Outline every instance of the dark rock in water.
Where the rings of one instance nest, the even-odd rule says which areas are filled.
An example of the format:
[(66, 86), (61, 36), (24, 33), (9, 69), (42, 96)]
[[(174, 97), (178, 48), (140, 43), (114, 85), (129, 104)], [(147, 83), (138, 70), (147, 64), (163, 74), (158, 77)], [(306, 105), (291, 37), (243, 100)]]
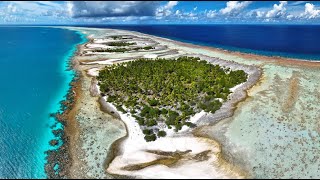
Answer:
[(56, 113), (51, 113), (50, 112), (49, 117), (56, 117)]
[(55, 136), (56, 137), (61, 137), (64, 133), (63, 129), (59, 129), (55, 130), (52, 130), (52, 132)]
[(55, 146), (58, 145), (59, 141), (58, 143), (58, 140), (52, 140), (49, 142), (51, 146)]
[(50, 129), (55, 129), (57, 127), (57, 123), (54, 123), (51, 127), (50, 125)]

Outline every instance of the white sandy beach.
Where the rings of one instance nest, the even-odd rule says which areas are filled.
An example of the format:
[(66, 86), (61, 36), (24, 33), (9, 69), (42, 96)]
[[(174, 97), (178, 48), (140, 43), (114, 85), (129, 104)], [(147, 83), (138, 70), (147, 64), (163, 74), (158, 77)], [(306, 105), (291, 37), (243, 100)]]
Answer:
[[(226, 169), (231, 168), (224, 164), (220, 164), (219, 158), (220, 152), (220, 146), (214, 141), (203, 138), (198, 138), (191, 135), (183, 134), (183, 130), (179, 133), (180, 137), (172, 137), (175, 135), (170, 133), (165, 137), (159, 138), (153, 142), (145, 142), (143, 133), (135, 119), (123, 113), (119, 112), (121, 119), (125, 122), (127, 129), (128, 137), (121, 143), (120, 148), (121, 155), (117, 156), (111, 163), (108, 168), (107, 171), (111, 173), (134, 176), (141, 178), (163, 178), (167, 179), (172, 178), (206, 178), (210, 179), (223, 178), (238, 178), (243, 177), (239, 174), (221, 170), (221, 166), (225, 165)], [(186, 151), (191, 150), (187, 157), (178, 165), (174, 167), (169, 167), (160, 164), (151, 166), (138, 171), (126, 171), (121, 169), (124, 167), (130, 165), (148, 162), (161, 158), (161, 156), (152, 153), (146, 152), (148, 150), (154, 150), (166, 152)], [(187, 159), (198, 154), (205, 151), (210, 151), (210, 158), (207, 160), (196, 162)], [(195, 115), (191, 120), (195, 122), (204, 114), (202, 112)], [(107, 103), (114, 108), (116, 108), (111, 103)]]
[(99, 75), (99, 70), (101, 69), (97, 68), (92, 68), (88, 70), (87, 74), (91, 76), (95, 77)]

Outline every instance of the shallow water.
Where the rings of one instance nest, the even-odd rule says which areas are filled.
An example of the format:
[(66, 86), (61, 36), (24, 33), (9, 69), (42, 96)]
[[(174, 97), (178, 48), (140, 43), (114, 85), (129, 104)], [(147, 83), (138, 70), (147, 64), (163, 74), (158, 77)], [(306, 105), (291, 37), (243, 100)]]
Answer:
[(51, 28), (19, 27), (0, 27), (0, 65), (1, 69), (0, 74), (0, 144), (0, 178), (45, 178), (44, 166), (45, 162), (45, 151), (54, 148), (49, 146), (49, 141), (54, 137), (50, 128), (55, 122), (54, 118), (49, 118), (49, 114), (57, 112), (60, 108), (59, 102), (64, 99), (72, 79), (74, 75), (73, 71), (66, 71), (69, 58), (71, 57), (76, 48), (76, 44), (80, 43), (83, 39), (79, 34), (69, 30)]
[[(317, 82), (320, 77), (318, 69), (289, 68), (270, 65), (266, 65), (264, 68), (266, 76), (264, 76), (262, 82), (249, 92), (249, 98), (245, 101), (239, 104), (234, 116), (228, 119), (222, 121), (210, 129), (209, 133), (219, 140), (234, 157), (244, 164), (251, 173), (253, 177), (258, 178), (320, 178), (320, 163), (319, 159), (320, 149), (320, 125), (319, 121), (320, 115), (320, 88)], [(295, 77), (298, 83), (298, 87), (292, 86), (294, 82), (291, 77)], [(290, 87), (295, 87), (293, 91)]]

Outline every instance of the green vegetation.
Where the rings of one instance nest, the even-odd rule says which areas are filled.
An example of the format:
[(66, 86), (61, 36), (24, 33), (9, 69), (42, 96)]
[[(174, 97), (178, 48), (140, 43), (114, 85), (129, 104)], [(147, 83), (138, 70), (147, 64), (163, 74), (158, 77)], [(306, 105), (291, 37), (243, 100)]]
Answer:
[(113, 40), (124, 39), (122, 40), (127, 39), (132, 39), (132, 38), (120, 36), (121, 35), (117, 36), (110, 36), (110, 38), (112, 38)]
[(109, 37), (115, 40), (118, 39), (122, 39), (122, 36), (111, 36)]
[(134, 50), (137, 51), (142, 49), (147, 50), (154, 49), (154, 47), (148, 46), (144, 47), (140, 47), (130, 48), (114, 48), (100, 49), (96, 49), (92, 51), (95, 52), (122, 52), (122, 53)]
[(92, 51), (95, 52), (120, 52), (124, 53), (125, 52), (130, 51), (130, 49), (124, 48), (109, 48), (105, 49), (96, 49)]
[(142, 49), (147, 50), (154, 49), (154, 47), (150, 46), (145, 46), (147, 47), (143, 47)]
[(144, 129), (143, 132), (143, 134), (148, 135), (154, 134), (153, 133), (153, 131), (149, 129)]
[(165, 137), (166, 136), (166, 132), (164, 131), (159, 131), (157, 135), (159, 137)]
[[(213, 113), (219, 109), (222, 104), (220, 101), (225, 101), (230, 93), (230, 88), (247, 80), (247, 74), (241, 70), (232, 71), (229, 69), (224, 69), (218, 65), (214, 65), (207, 62), (196, 57), (180, 57), (176, 59), (162, 59), (150, 60), (141, 58), (134, 61), (109, 66), (100, 71), (98, 78), (101, 92), (108, 96), (107, 101), (113, 103), (121, 111), (126, 113), (130, 112), (142, 128), (146, 141), (151, 141), (156, 139), (156, 135), (161, 138), (167, 134), (163, 131), (158, 131), (158, 123), (165, 123), (169, 129), (173, 128), (177, 132), (185, 125), (189, 127), (195, 127), (195, 124), (189, 122), (190, 117), (202, 110)], [(123, 107), (127, 108), (125, 111)]]
[(107, 43), (107, 45), (112, 46), (127, 46), (134, 45), (137, 43), (133, 42), (131, 43), (125, 42), (109, 42), (111, 43)]
[(142, 49), (147, 50), (153, 49), (155, 48), (151, 46), (148, 46), (144, 47), (137, 47), (132, 49), (134, 50), (138, 50)]
[(152, 135), (147, 135), (143, 138), (148, 142), (157, 140), (156, 139), (156, 135), (154, 134), (150, 134)]

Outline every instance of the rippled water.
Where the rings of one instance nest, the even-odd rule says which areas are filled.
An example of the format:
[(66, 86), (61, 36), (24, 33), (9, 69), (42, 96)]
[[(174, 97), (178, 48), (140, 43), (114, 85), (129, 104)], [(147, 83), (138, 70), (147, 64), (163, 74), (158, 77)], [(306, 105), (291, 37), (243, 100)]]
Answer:
[(45, 162), (45, 151), (51, 148), (48, 141), (54, 137), (50, 128), (55, 122), (54, 118), (49, 118), (49, 114), (59, 111), (60, 106), (59, 102), (64, 99), (74, 74), (72, 71), (66, 71), (68, 61), (70, 57), (76, 49), (76, 45), (83, 40), (79, 34), (73, 31), (53, 28), (19, 27), (0, 27), (0, 88), (0, 178), (45, 178), (44, 166)]

